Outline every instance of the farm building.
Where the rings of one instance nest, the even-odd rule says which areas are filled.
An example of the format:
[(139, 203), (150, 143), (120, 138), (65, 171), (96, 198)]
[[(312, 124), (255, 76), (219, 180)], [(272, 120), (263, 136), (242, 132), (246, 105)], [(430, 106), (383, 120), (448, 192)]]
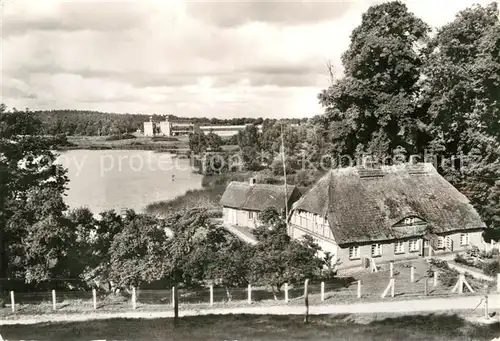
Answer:
[(466, 197), (440, 176), (431, 164), (383, 166), (377, 168), (365, 168), (351, 167), (331, 170), (294, 204), (289, 216), (289, 235), (294, 238), (300, 238), (305, 234), (312, 236), (324, 250), (330, 252), (334, 257), (339, 269), (362, 266), (367, 266), (373, 258), (378, 264), (392, 260), (424, 257), (445, 253), (462, 251), (471, 245), (480, 246), (485, 225)]
[(268, 207), (274, 207), (280, 212), (285, 211), (285, 201), (288, 205), (289, 210), (292, 204), (300, 197), (300, 193), (297, 187), (288, 185), (285, 198), (285, 187), (282, 185), (257, 184), (253, 178), (248, 182), (238, 182), (234, 181), (229, 184), (221, 198), (220, 203), (223, 207), (223, 222), (226, 224), (255, 228), (258, 223), (258, 214)]

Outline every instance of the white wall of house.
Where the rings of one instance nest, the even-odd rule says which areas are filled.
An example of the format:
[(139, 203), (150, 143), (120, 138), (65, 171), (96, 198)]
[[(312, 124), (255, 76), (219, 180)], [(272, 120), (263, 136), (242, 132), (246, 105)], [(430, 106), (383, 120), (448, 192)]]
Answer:
[[(339, 259), (341, 263), (338, 268), (349, 268), (362, 266), (362, 258), (374, 258), (377, 263), (385, 263), (391, 261), (403, 260), (422, 257), (422, 247), (425, 241), (421, 238), (409, 238), (397, 241), (386, 241), (374, 242), (371, 244), (361, 244), (339, 248)], [(438, 235), (440, 239), (439, 246), (434, 252), (432, 256), (438, 256), (442, 254), (461, 252), (472, 246), (482, 247), (482, 231), (458, 231), (450, 233)]]
[(256, 228), (258, 224), (258, 217), (259, 211), (240, 210), (236, 209), (227, 207), (223, 207), (223, 222), (227, 224), (241, 226), (251, 228)]
[(289, 231), (290, 237), (297, 239), (301, 239), (303, 236), (308, 235), (312, 237), (322, 249), (322, 256), (326, 251), (333, 255), (333, 262), (337, 261), (339, 250), (338, 246), (334, 238), (326, 219), (318, 215), (308, 212), (294, 210), (290, 218), (290, 226)]
[[(306, 235), (310, 235), (318, 244), (322, 248), (323, 252), (329, 252), (335, 255), (336, 260), (340, 262), (338, 269), (356, 267), (362, 266), (362, 259), (373, 257), (379, 262), (387, 262), (391, 260), (401, 260), (422, 257), (424, 241), (422, 238), (406, 239), (399, 241), (384, 241), (371, 244), (364, 243), (356, 246), (357, 250), (352, 250), (348, 247), (339, 247), (334, 238), (329, 227), (328, 222), (325, 218), (309, 212), (294, 210), (290, 217), (290, 226), (289, 233), (292, 238), (299, 239)], [(442, 246), (433, 253), (436, 255), (453, 252), (461, 252), (473, 245), (480, 247), (483, 245), (482, 230), (476, 231), (460, 231), (439, 235)], [(396, 248), (396, 243), (400, 246)], [(376, 248), (377, 252), (373, 253)]]

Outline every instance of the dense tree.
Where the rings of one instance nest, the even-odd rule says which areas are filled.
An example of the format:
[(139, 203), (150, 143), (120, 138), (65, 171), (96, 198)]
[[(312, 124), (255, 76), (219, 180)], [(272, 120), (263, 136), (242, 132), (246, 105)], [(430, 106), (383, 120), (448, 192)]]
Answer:
[[(193, 286), (202, 284), (206, 282), (207, 276), (205, 272), (213, 257), (218, 251), (227, 247), (228, 241), (232, 236), (222, 227), (213, 221), (213, 216), (207, 209), (193, 209), (188, 211), (175, 213), (166, 219), (166, 226), (174, 233), (168, 245), (169, 249), (170, 277), (175, 284), (183, 284), (187, 286)], [(212, 269), (215, 275), (216, 270)]]
[[(82, 227), (77, 230), (90, 231), (86, 241), (82, 241), (80, 245), (80, 249), (83, 254), (86, 264), (85, 270), (82, 276), (88, 283), (108, 283), (108, 288), (114, 287), (110, 281), (111, 259), (110, 249), (116, 235), (123, 231), (125, 222), (123, 218), (113, 210), (101, 212), (98, 220), (89, 217), (87, 213), (79, 210), (76, 216), (71, 219)], [(70, 216), (76, 214), (73, 211)], [(87, 232), (81, 234), (85, 236)]]
[(257, 228), (254, 233), (259, 243), (253, 246), (250, 252), (251, 261), (249, 264), (250, 279), (254, 282), (260, 282), (268, 285), (271, 289), (276, 299), (284, 283), (297, 283), (301, 282), (307, 278), (312, 278), (320, 276), (321, 270), (324, 265), (324, 261), (318, 257), (319, 246), (309, 238), (302, 240), (291, 239), (287, 233), (287, 227), (285, 222), (274, 208), (270, 208), (262, 213), (259, 217), (262, 224)]
[(120, 286), (128, 288), (161, 279), (165, 277), (169, 270), (169, 252), (167, 246), (167, 235), (165, 229), (159, 221), (152, 217), (144, 214), (137, 214), (129, 210), (124, 220), (123, 230), (114, 236), (109, 252), (110, 254), (110, 269), (109, 273), (110, 279)]
[(207, 146), (211, 151), (220, 151), (223, 144), (222, 138), (218, 135), (214, 133), (212, 131), (208, 133), (205, 138)]
[(223, 286), (226, 291), (228, 302), (232, 299), (231, 288), (240, 287), (248, 284), (248, 280), (249, 276), (248, 271), (250, 259), (249, 246), (243, 243), (232, 236), (228, 236), (226, 243), (222, 245), (219, 249), (210, 253), (209, 257), (209, 261), (205, 270), (205, 281), (214, 283), (214, 284)]
[(497, 180), (494, 185), (489, 192), (488, 196), (483, 213), (486, 220), (489, 224), (490, 229), (486, 231), (486, 239), (488, 240), (492, 239), (499, 240), (500, 234), (500, 180)]
[(384, 156), (390, 153), (399, 146), (410, 152), (418, 151), (418, 147), (426, 136), (425, 127), (425, 110), (417, 106), (415, 99), (419, 93), (418, 83), (422, 70), (423, 59), (418, 44), (426, 40), (429, 30), (429, 26), (409, 12), (405, 4), (398, 1), (394, 1), (370, 7), (362, 16), (362, 23), (352, 32), (350, 46), (341, 58), (345, 69), (345, 76), (337, 81), (319, 95), (320, 102), (325, 108), (325, 113), (334, 143), (334, 152), (351, 155), (362, 153)]
[(55, 163), (56, 155), (51, 151), (53, 148), (52, 141), (39, 135), (41, 123), (29, 112), (10, 111), (2, 104), (0, 110), (0, 280), (15, 275), (27, 276), (35, 281), (47, 278), (64, 258), (73, 232), (63, 228), (63, 212), (66, 208), (62, 199), (68, 179), (63, 168)]
[(259, 158), (261, 149), (260, 142), (261, 135), (255, 125), (249, 125), (242, 131), (238, 132), (238, 143), (240, 150), (242, 160), (244, 167), (248, 170), (257, 170), (261, 168), (261, 163)]
[(281, 139), (283, 134), (283, 142), (285, 149), (286, 153), (292, 155), (296, 152), (300, 142), (301, 138), (300, 131), (298, 128), (290, 126), (291, 125), (281, 122), (277, 121), (273, 124), (266, 125), (263, 129), (262, 135), (260, 139), (261, 148), (271, 153), (277, 154), (281, 152)]
[(192, 152), (196, 154), (200, 154), (206, 151), (208, 147), (208, 143), (207, 138), (202, 132), (194, 132), (196, 133), (191, 133), (189, 136), (189, 147)]
[[(497, 16), (498, 8), (496, 2), (488, 6), (474, 6), (460, 12), (455, 20), (441, 28), (428, 46), (428, 56), (424, 70), (426, 76), (423, 89), (422, 106), (427, 107), (430, 117), (430, 128), (433, 138), (431, 145), (433, 152), (447, 162), (440, 165), (440, 171), (451, 183), (468, 196), (487, 224), (493, 227), (498, 226), (493, 218), (498, 215), (498, 207), (489, 199), (494, 196), (495, 182), (500, 176), (500, 23)], [(452, 158), (461, 158), (453, 162)]]

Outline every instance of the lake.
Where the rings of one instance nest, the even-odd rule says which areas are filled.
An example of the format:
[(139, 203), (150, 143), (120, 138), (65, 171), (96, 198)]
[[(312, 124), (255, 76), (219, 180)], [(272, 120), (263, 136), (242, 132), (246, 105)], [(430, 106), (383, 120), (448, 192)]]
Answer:
[(71, 150), (58, 152), (58, 162), (68, 169), (68, 176), (70, 180), (66, 201), (70, 208), (87, 207), (96, 214), (109, 209), (121, 210), (127, 208), (142, 212), (148, 204), (158, 201), (169, 200), (184, 194), (188, 190), (201, 188), (201, 175), (192, 172), (188, 159), (177, 159), (172, 154), (135, 150)]

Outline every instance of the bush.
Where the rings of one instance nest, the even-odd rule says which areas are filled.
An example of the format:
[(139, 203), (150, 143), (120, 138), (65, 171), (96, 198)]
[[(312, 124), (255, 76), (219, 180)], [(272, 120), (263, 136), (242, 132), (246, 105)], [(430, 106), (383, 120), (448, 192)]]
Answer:
[(496, 276), (499, 272), (500, 274), (500, 263), (497, 259), (496, 261), (489, 262), (484, 264), (483, 267), (483, 273), (489, 276)]
[(164, 136), (155, 136), (151, 138), (151, 141), (156, 142), (164, 141), (167, 142), (175, 142), (179, 141), (179, 139), (174, 137)]
[(59, 134), (53, 137), (53, 143), (58, 146), (74, 146), (74, 144), (68, 141), (67, 136), (64, 134)]
[(315, 181), (315, 178), (312, 171), (310, 170), (299, 170), (295, 175), (295, 185), (299, 186), (308, 187), (312, 185)]
[(436, 259), (431, 259), (429, 263), (439, 270), (439, 281), (446, 287), (450, 287), (456, 284), (457, 281), (459, 276), (459, 272), (453, 269), (450, 269), (447, 262), (442, 260)]
[(266, 184), (275, 184), (273, 185), (279, 184), (283, 184), (283, 180), (280, 176), (276, 176), (269, 170), (262, 170), (264, 171), (260, 171), (255, 177), (257, 183)]
[(481, 251), (480, 254), (480, 258), (483, 259), (489, 259), (493, 258), (493, 250), (491, 251)]
[(104, 140), (109, 141), (113, 141), (129, 139), (135, 139), (136, 137), (135, 135), (128, 133), (124, 134), (118, 134), (109, 136)]
[(478, 247), (474, 245), (469, 248), (468, 248), (466, 252), (469, 257), (480, 257), (481, 253), (481, 252)]
[(465, 258), (460, 254), (457, 254), (454, 259), (455, 262), (458, 263), (463, 264), (467, 264), (467, 262)]

